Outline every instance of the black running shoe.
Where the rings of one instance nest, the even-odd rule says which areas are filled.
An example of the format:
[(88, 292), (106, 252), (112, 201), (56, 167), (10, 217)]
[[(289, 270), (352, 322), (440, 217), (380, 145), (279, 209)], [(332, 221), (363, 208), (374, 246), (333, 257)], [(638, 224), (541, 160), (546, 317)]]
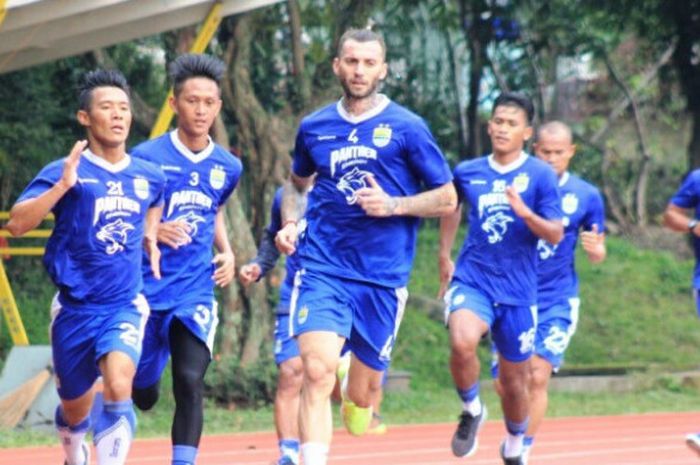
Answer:
[(478, 448), (478, 440), (477, 435), (480, 428), (487, 416), (487, 411), (485, 405), (482, 405), (482, 411), (480, 415), (473, 416), (467, 412), (461, 412), (459, 423), (451, 441), (451, 446), (453, 454), (458, 457), (467, 457), (473, 455)]

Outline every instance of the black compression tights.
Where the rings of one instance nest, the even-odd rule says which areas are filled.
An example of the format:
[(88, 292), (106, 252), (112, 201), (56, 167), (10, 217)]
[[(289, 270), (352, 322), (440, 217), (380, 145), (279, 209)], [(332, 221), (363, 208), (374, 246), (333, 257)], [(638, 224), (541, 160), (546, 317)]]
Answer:
[[(210, 353), (205, 344), (194, 336), (179, 319), (173, 318), (169, 331), (169, 337), (174, 394), (176, 405), (171, 434), (173, 444), (198, 447), (203, 425), (203, 407), (204, 375), (210, 362)], [(158, 400), (159, 382), (152, 386), (144, 389), (134, 389), (132, 396), (137, 407), (143, 410), (149, 410)]]

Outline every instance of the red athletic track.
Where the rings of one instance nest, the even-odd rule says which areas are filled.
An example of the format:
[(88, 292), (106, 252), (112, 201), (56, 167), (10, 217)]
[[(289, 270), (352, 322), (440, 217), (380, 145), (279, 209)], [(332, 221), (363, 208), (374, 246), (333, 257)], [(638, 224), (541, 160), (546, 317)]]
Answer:
[[(548, 418), (543, 425), (530, 461), (530, 465), (663, 465), (698, 464), (700, 459), (686, 447), (684, 440), (686, 433), (700, 431), (700, 412), (590, 417)], [(488, 421), (480, 433), (480, 445), (478, 453), (467, 459), (453, 458), (449, 449), (449, 443), (455, 424), (434, 424), (391, 426), (387, 435), (353, 438), (343, 431), (336, 432), (328, 465), (449, 465), (453, 464), (476, 465), (501, 465), (497, 450), (503, 435), (503, 424), (499, 421)], [(270, 465), (277, 456), (276, 440), (273, 432), (206, 436), (201, 443), (198, 465)], [(61, 450), (57, 447), (0, 449), (0, 465), (60, 465), (63, 460)], [(168, 439), (136, 440), (127, 465), (166, 465), (170, 463), (170, 447)]]

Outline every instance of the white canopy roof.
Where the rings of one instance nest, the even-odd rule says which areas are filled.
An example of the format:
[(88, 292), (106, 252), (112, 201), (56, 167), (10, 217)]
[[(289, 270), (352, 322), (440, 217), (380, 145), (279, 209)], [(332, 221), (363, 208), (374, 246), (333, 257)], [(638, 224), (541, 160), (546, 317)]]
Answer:
[[(7, 16), (0, 26), (0, 73), (4, 73), (111, 45), (202, 22), (213, 4), (214, 0), (6, 0)], [(223, 17), (276, 3), (281, 0), (221, 0)]]

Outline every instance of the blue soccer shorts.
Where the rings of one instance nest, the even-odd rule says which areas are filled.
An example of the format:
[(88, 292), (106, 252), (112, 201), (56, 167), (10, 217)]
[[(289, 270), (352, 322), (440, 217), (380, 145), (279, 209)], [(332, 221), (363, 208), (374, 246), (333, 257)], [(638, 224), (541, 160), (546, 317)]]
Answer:
[(216, 301), (205, 297), (201, 302), (187, 303), (169, 310), (153, 310), (148, 320), (143, 343), (143, 351), (134, 381), (134, 388), (142, 389), (152, 386), (158, 382), (170, 356), (169, 337), (170, 324), (175, 317), (182, 322), (189, 331), (207, 346), (211, 354), (213, 350), (214, 339), (218, 322), (218, 306)]
[[(569, 345), (571, 338), (575, 333), (578, 321), (580, 302), (579, 297), (574, 297), (540, 308), (538, 311), (534, 353), (549, 363), (552, 367), (552, 371), (556, 373), (562, 367), (565, 352)], [(492, 350), (491, 373), (495, 379), (498, 374), (498, 351), (492, 343)]]
[(577, 327), (580, 303), (580, 298), (573, 297), (538, 310), (537, 329), (535, 339), (535, 354), (549, 362), (553, 366), (553, 371), (557, 372), (563, 363), (565, 352)]
[(299, 270), (295, 277), (295, 284), (291, 299), (290, 310), (290, 333), (295, 337), (306, 332), (321, 331), (333, 332), (347, 339), (347, 347), (364, 364), (377, 371), (384, 371), (389, 365), (392, 351), (404, 311), (408, 293), (405, 287), (393, 288), (342, 278), (308, 270)]
[(277, 314), (275, 319), (274, 342), (273, 350), (275, 362), (278, 366), (292, 358), (301, 356), (300, 355), (298, 344), (295, 338), (290, 336), (289, 314)]
[(515, 363), (522, 362), (530, 358), (534, 349), (535, 329), (537, 322), (537, 306), (513, 306), (492, 301), (483, 291), (454, 279), (444, 297), (445, 307), (445, 322), (447, 323), (449, 315), (456, 311), (471, 311), (489, 326), (492, 339), (501, 355), (507, 360)]
[(52, 320), (50, 331), (56, 382), (60, 399), (71, 400), (80, 397), (90, 389), (100, 374), (98, 362), (102, 357), (112, 352), (122, 352), (128, 355), (137, 367), (141, 356), (144, 331), (149, 314), (149, 309), (145, 298), (140, 293), (133, 302), (125, 306), (98, 308), (89, 310), (72, 308), (61, 304), (56, 296), (51, 307)]

